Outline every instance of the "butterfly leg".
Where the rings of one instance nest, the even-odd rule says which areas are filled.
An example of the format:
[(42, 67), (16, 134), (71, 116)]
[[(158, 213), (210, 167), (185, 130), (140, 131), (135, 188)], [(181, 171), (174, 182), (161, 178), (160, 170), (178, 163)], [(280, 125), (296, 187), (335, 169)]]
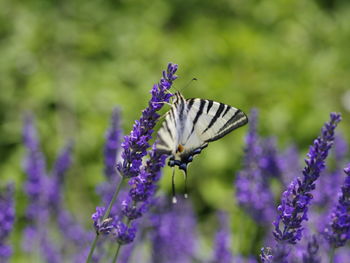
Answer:
[(175, 194), (176, 196), (175, 189), (175, 167), (173, 167), (172, 182), (172, 195), (173, 195), (172, 199), (172, 203), (175, 203), (173, 204), (177, 203), (177, 200)]
[(186, 198), (188, 198), (188, 194), (187, 181), (187, 170), (183, 170), (184, 172), (185, 185), (185, 189), (184, 198), (188, 199)]

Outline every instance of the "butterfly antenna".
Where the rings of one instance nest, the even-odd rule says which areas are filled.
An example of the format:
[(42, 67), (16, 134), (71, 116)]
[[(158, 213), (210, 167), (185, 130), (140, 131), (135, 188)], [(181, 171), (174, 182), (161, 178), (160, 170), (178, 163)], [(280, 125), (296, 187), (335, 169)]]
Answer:
[(191, 85), (193, 81), (197, 81), (198, 79), (194, 77), (195, 78), (193, 78), (181, 89), (179, 90), (181, 91), (186, 88), (190, 86)]
[(176, 196), (175, 189), (175, 167), (173, 167), (172, 182), (172, 196), (173, 194), (172, 199), (172, 203), (175, 204), (177, 203), (177, 200), (175, 194)]

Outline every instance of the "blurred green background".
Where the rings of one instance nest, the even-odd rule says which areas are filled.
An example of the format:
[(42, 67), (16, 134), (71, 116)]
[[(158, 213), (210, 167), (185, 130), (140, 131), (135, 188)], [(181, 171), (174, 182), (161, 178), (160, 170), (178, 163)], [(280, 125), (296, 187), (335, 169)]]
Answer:
[[(21, 163), (24, 153), (21, 137), (22, 119), (26, 111), (35, 113), (42, 146), (50, 168), (59, 149), (70, 139), (75, 140), (74, 163), (67, 178), (66, 191), (66, 205), (83, 222), (89, 227), (91, 213), (99, 202), (94, 187), (102, 181), (102, 150), (105, 134), (113, 107), (118, 106), (122, 109), (122, 124), (125, 135), (130, 131), (134, 120), (139, 118), (141, 110), (146, 107), (152, 85), (158, 81), (168, 62), (179, 63), (178, 78), (174, 85), (188, 98), (193, 97), (213, 99), (240, 108), (248, 113), (254, 107), (260, 110), (260, 130), (262, 135), (275, 136), (280, 146), (284, 147), (293, 141), (304, 152), (315, 137), (331, 111), (343, 112), (343, 121), (339, 128), (349, 141), (350, 105), (350, 4), (345, 0), (321, 0), (315, 1), (293, 0), (231, 0), (194, 0), (152, 1), (138, 0), (108, 1), (96, 0), (52, 1), (46, 0), (10, 1), (2, 0), (0, 4), (0, 158), (1, 182), (14, 180), (19, 190), (25, 177), (21, 170)], [(240, 164), (246, 126), (209, 146), (194, 162), (189, 171), (190, 194), (201, 222), (205, 221), (215, 209), (224, 209), (235, 215), (233, 224), (235, 249), (247, 253), (251, 251), (246, 235), (255, 230), (248, 224), (242, 226), (241, 222), (248, 219), (234, 204), (232, 182)], [(20, 192), (17, 198), (19, 220), (23, 217), (26, 199)], [(161, 184), (164, 191), (170, 191), (170, 169), (166, 168)], [(177, 187), (179, 192), (183, 189), (182, 177), (178, 176)], [(187, 86), (192, 77), (199, 79)]]

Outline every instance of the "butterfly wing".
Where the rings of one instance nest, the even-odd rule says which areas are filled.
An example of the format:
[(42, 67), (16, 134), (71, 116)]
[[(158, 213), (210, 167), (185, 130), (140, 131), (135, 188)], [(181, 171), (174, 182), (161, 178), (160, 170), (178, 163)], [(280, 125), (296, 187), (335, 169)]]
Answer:
[(210, 100), (198, 99), (187, 99), (188, 116), (192, 121), (192, 127), (190, 131), (187, 135), (186, 140), (190, 145), (192, 140), (193, 141), (199, 140), (194, 138), (198, 137), (200, 141), (204, 143), (208, 143), (217, 140), (221, 138), (232, 131), (244, 125), (248, 122), (247, 116), (240, 110), (228, 105)]
[(173, 154), (176, 150), (178, 138), (178, 133), (176, 125), (176, 118), (173, 106), (170, 111), (168, 111), (166, 115), (162, 125), (158, 132), (157, 137), (157, 143), (156, 147), (159, 152), (161, 153), (168, 154), (168, 155)]
[(207, 146), (209, 142), (214, 141), (224, 136), (235, 129), (240, 127), (248, 122), (247, 116), (240, 110), (225, 104), (210, 100), (196, 99), (191, 99), (185, 100), (180, 93), (177, 95), (178, 99), (167, 114), (161, 128), (158, 132), (157, 148), (160, 152), (172, 155), (175, 160), (180, 160), (179, 164), (184, 163), (189, 163), (192, 159), (193, 155), (200, 153), (201, 150)]

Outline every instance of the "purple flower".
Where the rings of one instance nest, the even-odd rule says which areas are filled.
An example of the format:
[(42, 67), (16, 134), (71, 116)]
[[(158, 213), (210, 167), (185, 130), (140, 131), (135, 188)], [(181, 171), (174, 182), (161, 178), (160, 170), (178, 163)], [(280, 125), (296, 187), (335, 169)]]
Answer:
[(287, 187), (290, 183), (292, 181), (300, 174), (301, 168), (299, 158), (299, 154), (298, 150), (295, 145), (290, 145), (290, 146), (281, 153), (280, 153), (278, 157), (279, 161), (279, 166), (281, 170), (282, 177), (281, 179), (284, 186)]
[[(128, 183), (131, 187), (129, 191), (129, 196), (122, 201), (122, 213), (129, 221), (134, 220), (142, 216), (144, 212), (146, 212), (149, 206), (150, 199), (155, 194), (156, 188), (155, 184), (160, 178), (161, 172), (161, 168), (165, 166), (166, 155), (160, 154), (156, 149), (155, 143), (153, 144), (152, 149), (148, 152), (149, 158), (143, 166), (141, 166), (142, 160), (141, 158), (145, 156), (146, 150), (149, 146), (148, 142), (152, 137), (153, 129), (159, 116), (156, 112), (163, 107), (162, 102), (168, 102), (171, 96), (167, 91), (171, 86), (176, 77), (174, 74), (177, 69), (177, 65), (169, 64), (167, 72), (163, 72), (163, 76), (158, 85), (155, 85), (151, 91), (152, 97), (148, 108), (144, 110), (141, 119), (136, 124), (130, 136), (125, 136), (125, 141), (129, 141), (131, 137), (138, 146), (142, 145), (139, 151), (136, 155), (130, 150), (134, 147), (126, 147), (125, 143), (121, 146), (125, 149), (121, 156), (124, 158), (124, 163), (131, 156), (133, 156), (132, 163), (136, 160), (137, 166), (137, 173), (126, 173), (127, 169), (130, 172), (131, 167), (127, 168), (119, 163), (119, 170), (123, 175), (128, 174), (126, 177), (131, 177)], [(134, 134), (139, 134), (137, 138), (132, 136)], [(130, 151), (130, 155), (125, 154)], [(131, 165), (133, 170), (135, 167)], [(135, 231), (133, 228), (131, 232)]]
[[(38, 137), (35, 130), (32, 117), (26, 117), (24, 125), (23, 138), (27, 151), (24, 164), (24, 169), (27, 175), (27, 181), (25, 186), (25, 190), (29, 199), (29, 204), (27, 208), (27, 214), (28, 224), (24, 231), (24, 236), (22, 242), (25, 250), (30, 251), (39, 246), (42, 248), (40, 251), (44, 259), (49, 262), (62, 262), (63, 258), (68, 255), (62, 255), (61, 251), (64, 247), (66, 251), (71, 251), (71, 244), (72, 242), (79, 251), (88, 242), (91, 240), (91, 236), (76, 222), (69, 212), (64, 210), (62, 200), (62, 188), (67, 172), (71, 165), (72, 159), (71, 155), (72, 151), (72, 143), (68, 143), (60, 152), (55, 162), (49, 177), (47, 175), (44, 157), (40, 150)], [(57, 223), (63, 238), (70, 242), (56, 243), (51, 240), (48, 228), (55, 226), (49, 222)]]
[(271, 177), (280, 178), (281, 176), (281, 167), (280, 161), (278, 157), (277, 152), (276, 140), (273, 138), (267, 138), (263, 140), (262, 139), (261, 144), (262, 151), (259, 162), (259, 166), (262, 171), (263, 176), (266, 177)]
[(26, 211), (26, 217), (28, 221), (28, 226), (25, 227), (22, 243), (25, 250), (29, 251), (34, 248), (34, 244), (39, 241), (39, 234), (38, 225), (42, 226), (46, 224), (49, 215), (47, 205), (47, 198), (46, 194), (49, 189), (45, 187), (46, 177), (46, 166), (44, 157), (39, 146), (39, 141), (36, 130), (33, 124), (33, 120), (32, 116), (26, 116), (24, 121), (23, 136), (23, 141), (26, 147), (27, 152), (24, 161), (24, 170), (27, 176), (25, 184), (25, 193), (27, 194), (29, 201)]
[(151, 219), (153, 223), (153, 226), (150, 232), (152, 244), (152, 262), (156, 263), (160, 262), (175, 263), (180, 263), (192, 262), (196, 246), (196, 221), (193, 212), (193, 210), (188, 201), (180, 199), (178, 205), (173, 205), (163, 200), (158, 201), (157, 207), (152, 215)]
[(39, 146), (39, 142), (35, 128), (33, 124), (33, 118), (30, 116), (26, 116), (24, 124), (23, 135), (23, 140), (25, 145), (27, 149), (27, 153), (24, 162), (24, 170), (27, 175), (27, 180), (25, 184), (25, 191), (31, 203), (30, 209), (27, 210), (28, 219), (32, 220), (42, 209), (42, 205), (40, 203), (40, 196), (43, 186), (43, 179), (46, 174), (46, 166), (43, 154), (40, 150)]
[(306, 253), (303, 254), (303, 263), (319, 263), (321, 262), (318, 256), (319, 245), (317, 240), (315, 236), (313, 236), (311, 240), (307, 243), (307, 246)]
[(65, 240), (70, 241), (76, 246), (79, 248), (83, 248), (87, 243), (91, 241), (93, 237), (90, 232), (85, 231), (85, 230), (73, 217), (69, 212), (62, 209), (61, 211), (60, 209), (57, 219), (57, 223), (60, 230)]
[(62, 149), (58, 156), (56, 160), (53, 168), (50, 177), (45, 177), (43, 180), (45, 187), (46, 191), (43, 192), (47, 194), (47, 200), (48, 204), (47, 205), (53, 213), (58, 213), (61, 208), (62, 204), (61, 205), (62, 199), (62, 186), (64, 182), (65, 177), (69, 168), (70, 168), (72, 161), (72, 143), (68, 143), (67, 146)]
[(228, 263), (233, 262), (233, 256), (231, 250), (231, 244), (230, 233), (227, 220), (227, 215), (223, 213), (219, 213), (220, 224), (220, 229), (217, 233), (215, 238), (214, 247), (214, 256), (212, 262)]
[(345, 182), (342, 187), (342, 191), (337, 204), (331, 215), (331, 221), (324, 231), (325, 235), (331, 246), (336, 248), (339, 247), (344, 246), (346, 242), (350, 239), (350, 164), (343, 170), (346, 174)]
[(131, 178), (139, 175), (143, 157), (147, 154), (147, 149), (150, 147), (149, 142), (152, 137), (153, 129), (159, 117), (158, 111), (162, 108), (164, 102), (169, 102), (171, 95), (168, 91), (176, 77), (175, 73), (177, 70), (177, 65), (169, 62), (167, 70), (163, 72), (163, 77), (158, 84), (154, 85), (151, 91), (152, 97), (147, 108), (142, 113), (141, 119), (136, 121), (130, 134), (124, 137), (124, 141), (122, 144), (123, 151), (121, 156), (123, 161), (117, 164), (117, 168), (123, 177)]
[(276, 246), (272, 249), (268, 247), (269, 248), (262, 248), (261, 251), (260, 258), (263, 263), (288, 263), (288, 257), (290, 253), (290, 249), (287, 244), (276, 244)]
[(0, 189), (0, 262), (6, 262), (10, 258), (12, 254), (12, 250), (11, 246), (7, 245), (6, 242), (13, 228), (15, 218), (14, 197), (14, 190), (12, 184), (9, 184), (5, 187)]
[(117, 220), (114, 225), (113, 234), (119, 244), (123, 245), (128, 244), (134, 241), (136, 234), (137, 229), (135, 224), (130, 226), (129, 224), (126, 224), (119, 220)]
[(61, 251), (60, 252), (56, 244), (54, 244), (52, 240), (48, 238), (48, 234), (46, 233), (47, 234), (43, 235), (40, 243), (41, 244), (40, 248), (46, 262), (51, 263), (58, 263), (62, 262), (62, 258)]
[(236, 196), (239, 204), (258, 224), (269, 225), (275, 213), (274, 208), (274, 199), (269, 186), (269, 177), (273, 176), (277, 176), (279, 169), (277, 163), (275, 147), (270, 142), (266, 141), (263, 148), (259, 137), (257, 133), (257, 110), (251, 111), (248, 134), (246, 137), (246, 142), (244, 164), (243, 169), (237, 174), (237, 178), (235, 183), (236, 191)]
[[(120, 149), (120, 141), (122, 133), (120, 126), (120, 110), (117, 108), (115, 108), (112, 113), (110, 124), (110, 126), (106, 133), (106, 139), (104, 147), (104, 173), (106, 180), (96, 188), (96, 192), (100, 195), (104, 205), (107, 206), (111, 202), (113, 194), (115, 190), (115, 186), (120, 182), (121, 178), (116, 169), (116, 164)], [(115, 202), (109, 215), (113, 216), (117, 215), (120, 211), (120, 205)], [(126, 196), (125, 191), (121, 190), (120, 195)]]
[[(134, 250), (136, 243), (134, 242), (131, 243), (123, 246), (123, 251), (122, 249), (121, 254), (119, 260), (120, 263), (127, 263), (132, 261), (130, 261), (131, 259), (132, 253)], [(135, 261), (138, 262), (142, 262), (140, 261)]]
[[(273, 223), (275, 227), (274, 236), (277, 242), (287, 242), (291, 244), (295, 244), (301, 239), (303, 228), (301, 224), (303, 221), (308, 219), (307, 216), (308, 206), (312, 198), (311, 191), (315, 189), (315, 183), (325, 166), (325, 160), (333, 143), (334, 137), (334, 131), (341, 118), (340, 114), (332, 113), (330, 116), (331, 120), (323, 126), (321, 136), (316, 139), (311, 147), (308, 155), (308, 159), (305, 160), (306, 166), (303, 171), (303, 179), (298, 178), (291, 182), (287, 189), (283, 194), (281, 199), (282, 203), (278, 207), (278, 216), (275, 222)], [(282, 231), (280, 228), (282, 224)]]
[(260, 258), (263, 263), (269, 263), (273, 262), (273, 257), (272, 253), (271, 248), (267, 247), (268, 248), (263, 248), (261, 249)]
[(117, 158), (120, 148), (120, 138), (122, 134), (122, 132), (120, 126), (120, 111), (117, 107), (113, 111), (111, 119), (111, 124), (106, 134), (106, 140), (104, 148), (104, 173), (107, 179), (109, 180), (116, 177), (119, 179), (116, 169)]
[[(117, 169), (120, 173), (123, 179), (129, 178), (129, 185), (131, 185), (131, 189), (127, 198), (123, 198), (121, 216), (114, 216), (113, 222), (110, 226), (114, 227), (113, 231), (109, 231), (109, 222), (108, 225), (108, 231), (105, 231), (105, 219), (109, 220), (111, 209), (120, 189), (121, 182), (118, 182), (118, 186), (114, 192), (113, 197), (109, 203), (108, 208), (101, 218), (101, 211), (97, 211), (93, 216), (94, 225), (96, 229), (97, 235), (95, 241), (98, 239), (98, 234), (102, 231), (113, 234), (118, 242), (118, 250), (121, 245), (132, 242), (136, 234), (136, 226), (131, 221), (141, 217), (147, 208), (150, 198), (156, 191), (155, 182), (159, 180), (160, 176), (160, 170), (165, 164), (166, 156), (161, 155), (156, 151), (154, 143), (151, 151), (147, 152), (150, 146), (149, 142), (152, 138), (153, 130), (160, 116), (157, 112), (162, 108), (164, 103), (168, 103), (172, 94), (168, 91), (177, 77), (174, 75), (177, 70), (177, 65), (169, 63), (167, 70), (163, 72), (163, 77), (158, 84), (154, 85), (151, 91), (152, 96), (147, 108), (143, 111), (140, 120), (136, 120), (130, 135), (124, 136), (124, 141), (122, 144), (121, 162), (117, 163)], [(143, 159), (149, 153), (150, 159), (142, 167)], [(88, 259), (89, 262), (95, 246), (91, 246)], [(124, 217), (127, 217), (127, 223), (123, 224)]]
[(96, 207), (96, 212), (92, 215), (92, 219), (94, 223), (94, 228), (95, 226), (96, 233), (100, 234), (101, 233), (106, 235), (112, 232), (112, 231), (114, 227), (114, 219), (110, 217), (103, 220), (103, 217), (105, 212), (105, 208), (103, 207)]
[(348, 152), (348, 145), (343, 135), (339, 133), (335, 135), (334, 144), (334, 151), (335, 161), (337, 162), (343, 162)]

